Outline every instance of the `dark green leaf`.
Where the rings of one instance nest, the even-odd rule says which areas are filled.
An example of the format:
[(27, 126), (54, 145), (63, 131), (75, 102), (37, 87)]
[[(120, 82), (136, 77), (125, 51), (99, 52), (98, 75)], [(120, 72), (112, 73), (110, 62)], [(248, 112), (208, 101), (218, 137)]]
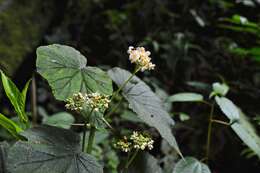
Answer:
[(175, 167), (173, 173), (211, 173), (211, 172), (206, 164), (203, 163), (199, 161), (195, 158), (191, 157), (185, 157), (183, 161), (183, 159), (178, 162)]
[[(129, 103), (129, 107), (135, 112), (136, 112), (139, 118), (149, 125), (157, 129), (163, 138), (165, 138), (170, 145), (175, 148), (176, 151), (181, 155), (178, 145), (172, 133), (171, 128), (175, 123), (168, 113), (164, 110), (162, 101), (153, 93), (149, 86), (148, 86), (141, 80), (137, 77), (135, 75), (123, 89), (123, 95)], [(112, 79), (117, 85), (119, 88), (131, 75), (131, 73), (125, 70), (118, 68), (112, 68), (108, 73)]]
[(95, 92), (99, 92), (103, 94), (112, 95), (112, 82), (107, 73), (96, 67), (86, 66), (87, 62), (86, 58), (78, 51), (71, 47), (63, 45), (53, 44), (55, 45), (42, 46), (37, 49), (37, 61), (36, 63), (37, 67), (37, 71), (47, 80), (51, 87), (55, 97), (59, 100), (64, 100), (71, 96), (75, 93), (79, 92), (90, 93)]
[(7, 142), (1, 142), (0, 145), (0, 172), (3, 173), (7, 173), (6, 166), (7, 152), (9, 145)]
[(27, 130), (23, 134), (29, 141), (19, 141), (9, 148), (8, 153), (8, 157), (7, 161), (8, 165), (8, 170), (12, 173), (77, 173), (102, 173), (103, 171), (101, 166), (97, 162), (95, 158), (88, 154), (80, 152), (79, 136), (72, 131), (51, 126), (42, 126)]

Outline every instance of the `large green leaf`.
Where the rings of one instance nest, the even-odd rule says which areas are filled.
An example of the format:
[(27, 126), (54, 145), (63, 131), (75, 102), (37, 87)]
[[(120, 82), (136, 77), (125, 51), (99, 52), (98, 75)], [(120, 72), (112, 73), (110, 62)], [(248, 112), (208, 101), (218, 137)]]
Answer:
[(16, 123), (4, 116), (4, 115), (0, 113), (0, 126), (4, 127), (11, 135), (18, 139), (19, 139), (19, 134), (22, 130)]
[(193, 93), (178, 93), (176, 94), (175, 94), (171, 96), (167, 99), (167, 101), (172, 102), (196, 102), (203, 101), (203, 96), (201, 94)]
[[(23, 94), (22, 94), (13, 82), (1, 71), (1, 73), (2, 83), (6, 94), (13, 106), (21, 121), (22, 122), (26, 123), (28, 122), (28, 118), (25, 112), (25, 105), (26, 95), (27, 89), (24, 90)], [(28, 85), (28, 82), (27, 84), (25, 88), (28, 88), (29, 83)]]
[(101, 166), (97, 162), (95, 158), (88, 154), (80, 152), (79, 136), (72, 131), (51, 126), (42, 126), (40, 127), (32, 128), (22, 133), (29, 141), (19, 141), (9, 148), (7, 162), (8, 166), (8, 170), (12, 173), (77, 173), (102, 173), (103, 171)]
[(199, 161), (195, 158), (191, 157), (185, 157), (183, 161), (183, 159), (178, 162), (175, 167), (173, 171), (173, 173), (211, 173), (211, 172), (206, 164), (203, 163)]
[(215, 98), (217, 103), (220, 107), (222, 111), (230, 120), (234, 122), (231, 126), (231, 127), (244, 143), (254, 151), (258, 156), (260, 159), (260, 138), (257, 134), (253, 126), (248, 120), (247, 118), (241, 110), (228, 99), (224, 97), (217, 97)]
[[(136, 112), (139, 118), (149, 125), (157, 129), (163, 138), (165, 138), (170, 145), (175, 148), (177, 152), (181, 155), (178, 145), (172, 133), (171, 128), (175, 123), (168, 113), (164, 110), (162, 101), (153, 93), (149, 86), (148, 86), (141, 80), (138, 77), (134, 76), (127, 84), (123, 89), (123, 95), (129, 103), (129, 107), (135, 112)], [(131, 73), (118, 67), (111, 69), (108, 73), (112, 79), (117, 85), (119, 88), (131, 75)]]
[(55, 97), (59, 100), (64, 100), (71, 96), (75, 93), (80, 92), (88, 93), (93, 92), (99, 92), (103, 94), (112, 95), (112, 82), (107, 73), (96, 67), (86, 66), (87, 62), (86, 58), (78, 51), (71, 47), (63, 45), (54, 44), (47, 46), (42, 46), (37, 49), (37, 60), (36, 64), (38, 72), (47, 80), (51, 87)]

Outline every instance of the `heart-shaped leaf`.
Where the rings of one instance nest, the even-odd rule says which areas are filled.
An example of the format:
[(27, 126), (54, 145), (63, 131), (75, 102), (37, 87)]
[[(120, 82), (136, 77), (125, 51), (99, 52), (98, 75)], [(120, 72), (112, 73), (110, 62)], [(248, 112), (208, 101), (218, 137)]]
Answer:
[[(162, 101), (155, 95), (152, 91), (149, 86), (148, 86), (141, 80), (138, 77), (134, 76), (126, 85), (123, 89), (123, 95), (129, 103), (129, 107), (135, 112), (136, 112), (139, 118), (149, 125), (157, 129), (161, 136), (167, 140), (172, 147), (174, 147), (177, 152), (181, 155), (178, 145), (172, 133), (171, 128), (175, 123), (168, 113), (164, 110)], [(112, 79), (117, 85), (119, 88), (131, 75), (131, 73), (118, 67), (111, 69), (108, 73)]]
[(107, 73), (96, 67), (86, 66), (87, 60), (80, 52), (73, 48), (68, 46), (62, 45), (54, 44), (47, 46), (42, 46), (37, 49), (37, 60), (36, 64), (38, 72), (47, 80), (51, 87), (55, 97), (59, 100), (64, 100), (71, 96), (75, 93), (80, 92), (87, 93), (98, 92), (103, 94), (112, 95), (112, 82)]
[(224, 97), (215, 97), (215, 99), (217, 103), (220, 107), (222, 111), (230, 120), (234, 122), (231, 126), (231, 127), (244, 143), (254, 151), (254, 153), (258, 155), (259, 159), (260, 157), (260, 138), (257, 134), (254, 127), (253, 126), (248, 119), (244, 114), (233, 102), (228, 99)]
[(195, 158), (191, 157), (185, 157), (185, 158), (179, 161), (176, 165), (174, 169), (173, 173), (211, 173), (211, 172), (206, 164), (203, 163), (199, 161)]
[(98, 164), (95, 158), (88, 154), (80, 152), (79, 136), (72, 131), (51, 126), (41, 126), (34, 128), (30, 129), (22, 133), (29, 141), (19, 141), (9, 148), (7, 161), (8, 167), (9, 172), (14, 173), (69, 173), (103, 173), (102, 167)]

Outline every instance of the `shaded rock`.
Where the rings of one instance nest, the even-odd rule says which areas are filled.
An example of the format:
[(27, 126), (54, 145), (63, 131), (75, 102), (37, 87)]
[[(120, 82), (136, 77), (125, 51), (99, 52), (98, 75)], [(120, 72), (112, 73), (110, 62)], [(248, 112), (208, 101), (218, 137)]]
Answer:
[(53, 16), (54, 6), (55, 8), (55, 2), (51, 0), (39, 1), (41, 0), (28, 0), (24, 1), (12, 0), (0, 0), (0, 64), (0, 68), (4, 70), (8, 75), (12, 75), (21, 64), (25, 58), (27, 54), (31, 52), (39, 43), (42, 39), (44, 33), (48, 27), (50, 23)]

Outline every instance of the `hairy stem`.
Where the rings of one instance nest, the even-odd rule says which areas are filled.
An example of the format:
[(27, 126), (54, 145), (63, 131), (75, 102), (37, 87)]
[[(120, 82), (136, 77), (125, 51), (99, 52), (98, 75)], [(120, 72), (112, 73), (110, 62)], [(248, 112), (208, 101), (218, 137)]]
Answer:
[[(134, 71), (130, 77), (114, 92), (111, 98), (111, 103), (113, 100), (126, 85), (135, 75), (140, 69), (140, 67), (136, 67)], [(122, 98), (121, 98), (118, 103), (114, 106), (110, 112), (105, 115), (105, 117), (107, 117), (111, 115), (117, 110), (120, 105), (122, 101)]]
[[(86, 151), (85, 150), (85, 145), (86, 141), (85, 143), (86, 136), (87, 124), (87, 120), (85, 120), (84, 123), (83, 135), (82, 142), (82, 152)], [(94, 109), (93, 109), (88, 113), (87, 117), (90, 122), (91, 115)], [(88, 142), (89, 144), (89, 141)]]
[(127, 162), (125, 166), (125, 169), (129, 169), (128, 168), (131, 164), (137, 155), (139, 151), (139, 149), (136, 149), (135, 151), (129, 160), (127, 160)]
[(87, 153), (91, 154), (93, 146), (95, 136), (95, 132), (96, 130), (95, 126), (91, 126), (88, 140)]
[(135, 75), (140, 69), (141, 68), (135, 68), (135, 69), (131, 76), (117, 89), (113, 94), (111, 98), (111, 103), (112, 101), (115, 97), (115, 95), (116, 97), (119, 93), (126, 85)]
[(114, 106), (110, 112), (105, 115), (105, 117), (109, 117), (110, 116), (118, 109), (122, 102), (123, 98), (124, 97), (121, 97), (118, 103)]
[(206, 150), (206, 154), (207, 162), (208, 162), (210, 155), (209, 157), (210, 153), (211, 138), (212, 130), (212, 125), (213, 121), (212, 123), (213, 118), (214, 108), (214, 104), (212, 104), (211, 107), (209, 118), (208, 130), (207, 135), (207, 139)]
[(85, 146), (86, 132), (86, 123), (84, 123), (83, 137), (82, 140), (82, 152), (86, 151), (85, 150)]

